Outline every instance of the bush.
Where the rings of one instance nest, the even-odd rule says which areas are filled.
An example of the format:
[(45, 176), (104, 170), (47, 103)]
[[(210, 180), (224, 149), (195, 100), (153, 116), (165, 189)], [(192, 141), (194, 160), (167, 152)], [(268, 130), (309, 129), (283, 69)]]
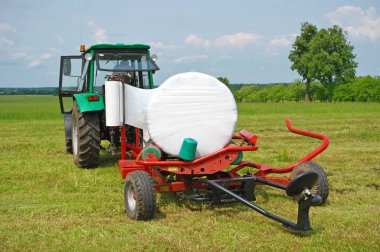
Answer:
[(364, 77), (357, 77), (352, 83), (340, 85), (336, 87), (333, 93), (333, 100), (338, 102), (343, 101), (348, 101), (371, 102), (380, 102), (380, 77), (375, 77), (368, 76)]
[[(315, 82), (311, 83), (311, 95), (313, 101), (319, 101), (350, 102), (380, 102), (380, 77), (375, 77), (368, 76), (364, 77), (357, 77), (351, 83), (339, 84), (328, 89), (319, 82)], [(304, 101), (305, 95), (305, 85), (301, 80), (297, 80), (293, 83), (289, 84), (251, 85), (242, 87), (238, 90), (233, 92), (234, 95), (237, 102), (265, 102)], [(332, 94), (332, 100), (331, 98), (329, 94)]]

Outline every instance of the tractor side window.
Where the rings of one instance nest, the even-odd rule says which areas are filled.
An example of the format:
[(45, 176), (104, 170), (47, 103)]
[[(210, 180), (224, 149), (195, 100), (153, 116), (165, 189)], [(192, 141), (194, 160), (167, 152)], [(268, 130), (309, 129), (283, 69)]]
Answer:
[(146, 72), (141, 72), (140, 70), (139, 75), (139, 87), (142, 88), (147, 89), (151, 88), (149, 86), (149, 79), (148, 74), (150, 73)]
[(65, 58), (64, 56), (61, 61), (62, 66), (61, 73), (61, 80), (60, 87), (61, 91), (77, 91), (84, 82), (83, 82), (82, 78), (83, 59), (78, 57), (74, 58), (69, 57)]

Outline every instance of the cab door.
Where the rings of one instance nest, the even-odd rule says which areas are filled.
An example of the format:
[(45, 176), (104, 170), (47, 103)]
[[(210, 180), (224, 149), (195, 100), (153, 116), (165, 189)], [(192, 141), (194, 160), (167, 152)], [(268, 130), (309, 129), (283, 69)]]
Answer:
[(83, 84), (86, 83), (85, 79), (85, 76), (82, 76), (82, 71), (84, 64), (84, 60), (83, 56), (61, 56), (60, 67), (59, 89), (58, 92), (60, 105), (61, 113), (66, 114), (71, 114), (72, 104), (73, 100), (72, 99), (73, 95), (79, 93), (83, 92), (84, 90)]

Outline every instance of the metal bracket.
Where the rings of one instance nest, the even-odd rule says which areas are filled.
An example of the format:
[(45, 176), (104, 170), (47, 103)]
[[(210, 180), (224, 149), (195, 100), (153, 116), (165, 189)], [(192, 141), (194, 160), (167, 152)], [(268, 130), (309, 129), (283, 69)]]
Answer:
[(301, 233), (311, 230), (309, 218), (309, 210), (315, 200), (316, 195), (310, 194), (309, 196), (302, 199), (298, 202), (298, 215), (297, 224), (271, 213), (251, 202), (247, 199), (236, 194), (229, 189), (222, 185), (230, 182), (243, 181), (245, 182), (250, 181), (262, 183), (271, 186), (284, 190), (287, 188), (283, 185), (272, 182), (253, 176), (251, 177), (241, 177), (228, 179), (212, 180), (199, 180), (200, 182), (209, 186), (212, 190), (224, 193), (254, 210), (258, 212), (266, 217), (271, 219), (280, 223), (290, 231), (294, 233)]

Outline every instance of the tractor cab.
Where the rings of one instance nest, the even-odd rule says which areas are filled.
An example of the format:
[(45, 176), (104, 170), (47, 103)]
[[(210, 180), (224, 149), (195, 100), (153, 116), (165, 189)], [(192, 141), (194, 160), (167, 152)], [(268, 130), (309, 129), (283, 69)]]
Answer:
[[(120, 145), (119, 134), (118, 130), (105, 126), (105, 107), (104, 86), (106, 81), (119, 81), (124, 84), (134, 86), (138, 88), (149, 89), (154, 88), (153, 74), (159, 69), (155, 62), (156, 56), (150, 56), (150, 46), (141, 44), (99, 44), (91, 46), (87, 49), (82, 45), (80, 49), (82, 55), (70, 56), (62, 56), (60, 63), (59, 91), (58, 93), (61, 112), (64, 116), (66, 147), (68, 153), (74, 154), (74, 161), (77, 166), (82, 167), (98, 167), (99, 160), (100, 140), (109, 140), (114, 151), (116, 147)], [(136, 146), (142, 143), (137, 139), (142, 135), (142, 131), (131, 126), (127, 127), (128, 135), (128, 141)], [(90, 126), (86, 132), (82, 131), (84, 125)], [(90, 144), (82, 144), (85, 142)]]
[[(79, 104), (80, 111), (98, 111), (104, 109), (104, 101), (101, 105), (101, 97), (97, 98), (88, 98), (93, 93), (103, 95), (104, 93), (103, 87), (106, 80), (118, 80), (136, 87), (148, 89), (154, 88), (153, 74), (159, 69), (155, 62), (155, 55), (151, 57), (149, 52), (150, 46), (139, 44), (130, 45), (120, 44), (97, 44), (86, 49), (82, 46), (81, 48), (82, 54), (77, 56), (62, 56), (60, 66), (59, 93), (60, 105), (62, 113), (70, 113), (71, 109), (71, 104), (65, 103), (65, 97), (76, 98), (82, 96), (87, 98), (88, 103), (84, 100), (83, 104)], [(91, 106), (88, 99), (99, 102), (98, 106)]]

